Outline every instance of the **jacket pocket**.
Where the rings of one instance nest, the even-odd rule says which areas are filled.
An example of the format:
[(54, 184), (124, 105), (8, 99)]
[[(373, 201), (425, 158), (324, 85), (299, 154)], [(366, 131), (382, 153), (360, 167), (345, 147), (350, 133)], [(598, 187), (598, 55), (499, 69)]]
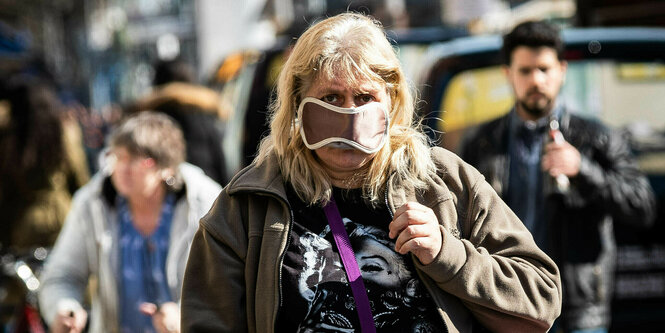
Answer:
[(602, 265), (595, 263), (585, 263), (583, 264), (570, 264), (564, 265), (564, 301), (568, 306), (577, 307), (582, 307), (586, 305), (605, 301), (607, 298), (607, 283)]

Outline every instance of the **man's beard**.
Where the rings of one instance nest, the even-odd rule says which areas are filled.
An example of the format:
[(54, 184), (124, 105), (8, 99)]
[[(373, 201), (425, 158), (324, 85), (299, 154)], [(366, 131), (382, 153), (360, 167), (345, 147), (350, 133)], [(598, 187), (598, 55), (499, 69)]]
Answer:
[(526, 101), (531, 93), (529, 93), (525, 98), (518, 101), (519, 106), (526, 112), (531, 115), (537, 118), (540, 118), (544, 116), (548, 115), (552, 108), (553, 101), (554, 100), (550, 98), (543, 95), (542, 99), (546, 101), (544, 104), (539, 103), (539, 100), (529, 105)]

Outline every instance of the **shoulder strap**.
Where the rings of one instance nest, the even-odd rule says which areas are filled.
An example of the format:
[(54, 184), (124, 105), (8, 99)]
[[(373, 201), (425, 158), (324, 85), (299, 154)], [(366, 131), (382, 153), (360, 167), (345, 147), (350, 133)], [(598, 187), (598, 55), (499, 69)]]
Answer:
[(325, 207), (324, 205), (324, 211), (329, 224), (343, 264), (352, 292), (356, 305), (361, 327), (361, 332), (366, 333), (372, 333), (376, 332), (373, 318), (366, 289), (363, 282), (359, 267), (356, 261), (354, 252), (351, 246), (350, 241), (340, 214), (333, 197), (331, 199)]

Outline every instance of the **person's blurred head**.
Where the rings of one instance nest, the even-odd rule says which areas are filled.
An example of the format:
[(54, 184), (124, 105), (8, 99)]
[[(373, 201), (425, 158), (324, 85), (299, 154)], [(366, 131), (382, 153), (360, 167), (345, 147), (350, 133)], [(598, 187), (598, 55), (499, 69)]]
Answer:
[(37, 172), (47, 174), (62, 165), (64, 158), (63, 134), (61, 114), (62, 106), (56, 94), (55, 87), (42, 78), (24, 74), (20, 74), (12, 77), (6, 81), (1, 99), (5, 99), (9, 112), (8, 121), (3, 132), (8, 133), (12, 141), (4, 142), (1, 148), (3, 156), (2, 169), (11, 168), (18, 172), (33, 173)]
[[(382, 103), (387, 107), (390, 120), (389, 140), (377, 153), (369, 154), (349, 150), (343, 153), (337, 148), (338, 155), (329, 155), (323, 162), (345, 159), (362, 168), (358, 174), (364, 189), (373, 200), (377, 198), (390, 168), (402, 168), (407, 161), (393, 156), (397, 150), (400, 155), (409, 148), (411, 153), (426, 145), (426, 138), (413, 130), (414, 108), (412, 94), (394, 49), (386, 37), (385, 32), (377, 21), (361, 14), (345, 13), (320, 21), (312, 26), (299, 38), (280, 73), (276, 89), (276, 99), (271, 106), (270, 135), (262, 142), (257, 159), (259, 163), (274, 152), (279, 159), (283, 174), (302, 198), (308, 202), (326, 201), (330, 195), (331, 181), (322, 163), (322, 151), (313, 152), (306, 147), (299, 133), (300, 124), (296, 123), (298, 106), (305, 97), (314, 97), (335, 105), (346, 107), (356, 107), (371, 100)], [(430, 159), (420, 159), (415, 163), (427, 163)], [(415, 166), (412, 170), (425, 170)]]
[(529, 21), (517, 25), (511, 32), (504, 36), (502, 52), (506, 66), (504, 67), (507, 78), (514, 91), (517, 112), (523, 119), (535, 120), (549, 114), (553, 108), (565, 78), (567, 63), (562, 59), (564, 47), (558, 29), (554, 26), (545, 22), (537, 22)]
[(505, 64), (509, 66), (512, 61), (513, 52), (519, 47), (526, 47), (536, 49), (543, 47), (551, 48), (555, 53), (558, 60), (563, 60), (564, 44), (561, 38), (559, 29), (554, 25), (544, 21), (527, 21), (519, 24), (503, 37), (503, 44), (501, 49), (501, 53)]
[(154, 66), (155, 75), (154, 73), (153, 85), (158, 86), (174, 82), (180, 82), (191, 83), (195, 82), (195, 74), (194, 69), (190, 64), (179, 58), (169, 60), (159, 60)]
[(178, 165), (184, 161), (185, 155), (185, 144), (183, 134), (178, 125), (169, 117), (161, 113), (146, 111), (130, 117), (123, 121), (111, 134), (109, 144), (110, 152), (114, 158), (114, 164), (112, 174), (112, 181), (117, 191), (124, 196), (129, 196), (137, 194), (148, 194), (158, 186), (164, 184), (177, 188), (181, 183), (177, 171)]

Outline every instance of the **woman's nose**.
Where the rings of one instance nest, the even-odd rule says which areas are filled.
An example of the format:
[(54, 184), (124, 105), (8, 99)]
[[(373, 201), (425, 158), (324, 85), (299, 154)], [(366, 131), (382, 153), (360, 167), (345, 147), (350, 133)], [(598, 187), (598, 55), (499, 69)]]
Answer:
[(357, 107), (355, 99), (355, 94), (354, 96), (353, 92), (349, 91), (342, 94), (343, 102), (341, 106), (339, 107), (346, 108), (353, 108)]

